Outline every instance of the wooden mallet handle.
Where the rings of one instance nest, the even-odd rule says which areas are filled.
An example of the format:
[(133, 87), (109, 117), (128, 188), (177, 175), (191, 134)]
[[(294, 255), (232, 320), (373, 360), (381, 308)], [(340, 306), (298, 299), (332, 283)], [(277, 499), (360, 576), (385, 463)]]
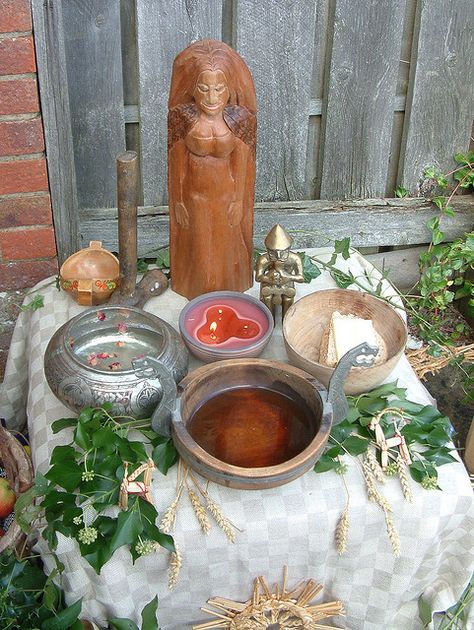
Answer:
[(137, 263), (137, 214), (138, 192), (138, 157), (136, 151), (127, 151), (117, 157), (117, 193), (119, 248), (120, 272), (120, 294), (125, 295), (133, 294), (136, 285)]

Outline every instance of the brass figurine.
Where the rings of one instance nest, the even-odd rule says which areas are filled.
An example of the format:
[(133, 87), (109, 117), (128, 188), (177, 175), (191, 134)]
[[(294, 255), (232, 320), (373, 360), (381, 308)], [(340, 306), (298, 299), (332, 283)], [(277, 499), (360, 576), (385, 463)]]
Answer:
[(170, 249), (172, 289), (189, 299), (210, 291), (223, 290), (244, 291), (252, 286), (253, 226), (254, 191), (255, 187), (256, 103), (253, 81), (249, 70), (242, 58), (226, 44), (215, 40), (204, 40), (191, 45), (179, 54), (174, 61), (169, 100), (168, 131), (168, 179), (170, 218)]
[(303, 267), (300, 256), (290, 251), (293, 239), (280, 224), (276, 224), (270, 231), (264, 241), (267, 251), (258, 257), (256, 265), (256, 281), (261, 283), (260, 292), (260, 300), (270, 309), (275, 320), (275, 305), (282, 305), (282, 320), (289, 307), (293, 304), (295, 293), (294, 282), (304, 282)]

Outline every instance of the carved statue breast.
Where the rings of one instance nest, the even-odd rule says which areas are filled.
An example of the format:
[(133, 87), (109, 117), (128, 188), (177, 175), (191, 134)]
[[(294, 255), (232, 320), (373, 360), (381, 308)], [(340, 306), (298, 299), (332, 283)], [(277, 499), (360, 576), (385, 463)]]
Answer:
[(192, 131), (188, 133), (185, 139), (185, 143), (188, 150), (193, 154), (202, 157), (210, 156), (218, 158), (227, 158), (232, 152), (234, 150), (236, 139), (230, 130), (226, 133), (222, 135), (212, 136), (202, 136), (193, 129)]

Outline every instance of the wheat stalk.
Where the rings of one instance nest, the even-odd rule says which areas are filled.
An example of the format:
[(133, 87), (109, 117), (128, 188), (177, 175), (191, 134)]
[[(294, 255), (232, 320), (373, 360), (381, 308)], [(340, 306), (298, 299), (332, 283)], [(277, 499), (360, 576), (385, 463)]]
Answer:
[(205, 494), (206, 506), (207, 508), (219, 527), (223, 530), (226, 536), (230, 542), (235, 543), (235, 532), (229, 520), (225, 517), (217, 503), (211, 499), (211, 497), (207, 493)]
[(176, 519), (177, 509), (179, 503), (180, 497), (179, 493), (174, 500), (167, 509), (160, 523), (160, 529), (165, 533), (170, 533), (174, 525)]
[(172, 552), (170, 558), (169, 562), (168, 581), (168, 586), (169, 590), (173, 590), (178, 580), (180, 571), (182, 564), (182, 556), (180, 551), (177, 545), (175, 543), (175, 552)]
[(393, 552), (396, 557), (399, 557), (401, 552), (400, 539), (397, 531), (392, 517), (390, 513), (384, 510), (386, 523), (387, 532), (391, 543)]
[(383, 471), (375, 455), (373, 449), (369, 448), (366, 453), (364, 458), (373, 474), (376, 480), (381, 483), (385, 483), (385, 480), (384, 476)]
[(347, 503), (345, 508), (342, 513), (339, 519), (337, 524), (335, 533), (336, 549), (338, 554), (341, 555), (345, 552), (347, 545), (347, 539), (349, 527), (349, 503)]
[(202, 530), (205, 535), (209, 534), (211, 527), (207, 514), (205, 507), (202, 504), (197, 493), (188, 487), (188, 495), (195, 514), (198, 520)]
[(397, 470), (399, 477), (402, 489), (403, 494), (406, 501), (412, 503), (413, 501), (413, 497), (407, 472), (406, 467), (401, 457), (402, 456), (398, 456), (396, 462)]
[(371, 469), (369, 465), (365, 459), (362, 465), (363, 473), (367, 486), (368, 497), (370, 501), (377, 503), (384, 511), (391, 512), (392, 508), (386, 498), (380, 493), (376, 487), (374, 477)]

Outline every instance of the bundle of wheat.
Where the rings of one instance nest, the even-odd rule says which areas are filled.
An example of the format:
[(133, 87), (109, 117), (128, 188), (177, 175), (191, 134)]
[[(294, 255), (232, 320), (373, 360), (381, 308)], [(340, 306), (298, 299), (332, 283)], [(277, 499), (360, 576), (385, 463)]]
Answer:
[(419, 378), (423, 380), (428, 373), (435, 374), (451, 362), (456, 359), (463, 361), (474, 362), (474, 344), (470, 344), (451, 348), (443, 348), (442, 354), (436, 358), (428, 353), (429, 347), (425, 345), (418, 349), (407, 351), (407, 356), (410, 363)]

